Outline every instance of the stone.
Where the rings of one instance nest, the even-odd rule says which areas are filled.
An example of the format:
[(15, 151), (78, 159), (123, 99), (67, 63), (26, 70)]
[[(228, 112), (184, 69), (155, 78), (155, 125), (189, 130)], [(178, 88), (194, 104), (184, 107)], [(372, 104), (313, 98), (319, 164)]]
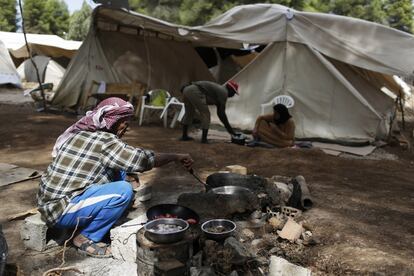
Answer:
[[(122, 275), (135, 276), (139, 276), (137, 270), (137, 263), (125, 262), (121, 261), (110, 258), (89, 258), (77, 258), (73, 260), (69, 260), (65, 265), (70, 266), (74, 266), (78, 268), (84, 275), (93, 276), (98, 276), (102, 275), (109, 276), (117, 276)], [(67, 272), (69, 273), (64, 273), (64, 275), (80, 275), (73, 273)]]
[(293, 242), (300, 238), (301, 235), (303, 231), (303, 227), (299, 224), (294, 221), (293, 219), (289, 218), (288, 219), (285, 225), (281, 231), (277, 231), (278, 234), (281, 238), (286, 239), (292, 242)]
[(177, 260), (171, 259), (172, 260), (159, 261), (155, 263), (154, 272), (155, 275), (176, 276), (181, 276), (187, 274), (187, 270), (185, 264)]
[(137, 200), (141, 202), (144, 202), (150, 200), (152, 196), (152, 186), (147, 184), (148, 185), (142, 185), (139, 187), (135, 189), (135, 200)]
[(277, 247), (274, 247), (270, 249), (268, 253), (272, 255), (283, 255), (283, 250), (281, 248)]
[(244, 229), (241, 231), (240, 238), (245, 241), (254, 239), (255, 235), (250, 229)]
[(302, 234), (302, 239), (305, 241), (310, 240), (312, 237), (312, 232), (308, 231), (304, 231)]
[(257, 259), (256, 257), (256, 262), (257, 262), (259, 266), (268, 266), (269, 264), (269, 260), (265, 257), (258, 257)]
[(238, 272), (235, 270), (233, 271), (228, 275), (231, 276), (239, 276)]
[(129, 262), (136, 263), (137, 253), (137, 244), (136, 235), (138, 231), (144, 226), (141, 224), (147, 222), (147, 218), (145, 214), (142, 215), (121, 225), (110, 230), (111, 244), (111, 248), (113, 256), (115, 259), (124, 261)]
[(195, 267), (191, 267), (190, 270), (190, 276), (215, 276), (217, 275), (211, 267), (199, 267), (201, 268)]
[(47, 232), (48, 228), (45, 221), (43, 221), (39, 213), (34, 215), (30, 216), (25, 219), (20, 231), (21, 237), (23, 241), (25, 248), (38, 251), (43, 251), (47, 249)]
[(230, 173), (234, 173), (243, 175), (247, 175), (247, 168), (243, 166), (237, 165), (229, 165), (231, 166), (226, 166), (225, 169), (226, 170), (230, 172)]
[(209, 193), (182, 193), (178, 199), (178, 204), (189, 208), (195, 211), (201, 217), (205, 219), (216, 218), (232, 218), (234, 214), (249, 212), (258, 209), (260, 205), (257, 198), (254, 194), (249, 193), (237, 195), (228, 195)]
[(311, 276), (312, 274), (310, 270), (293, 264), (282, 258), (275, 256), (271, 256), (269, 270), (269, 276)]
[(255, 247), (259, 247), (261, 244), (262, 242), (263, 244), (263, 239), (256, 239), (251, 242), (251, 246)]
[(194, 267), (201, 267), (202, 265), (203, 253), (204, 252), (200, 251), (192, 257), (191, 262), (191, 266)]
[(280, 216), (275, 216), (270, 218), (268, 221), (271, 226), (274, 230), (281, 230), (285, 224), (286, 223), (286, 219), (283, 218), (283, 215), (280, 214)]
[(245, 246), (241, 243), (237, 241), (234, 237), (230, 237), (225, 240), (224, 245), (225, 248), (231, 250), (232, 254), (232, 257), (230, 262), (233, 264), (239, 264), (239, 265), (244, 263), (248, 260), (253, 258), (254, 257), (250, 250)]
[(266, 179), (265, 188), (267, 193), (271, 199), (272, 204), (274, 205), (278, 205), (285, 206), (292, 194), (292, 191), (288, 185), (282, 182), (278, 182), (271, 179)]

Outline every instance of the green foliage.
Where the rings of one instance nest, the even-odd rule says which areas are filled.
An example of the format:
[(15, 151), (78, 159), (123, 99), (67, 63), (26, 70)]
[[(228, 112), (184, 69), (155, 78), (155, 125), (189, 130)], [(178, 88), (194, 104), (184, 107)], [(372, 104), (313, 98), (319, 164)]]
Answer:
[(388, 0), (384, 7), (385, 10), (388, 17), (387, 19), (390, 26), (403, 31), (408, 32), (413, 32), (413, 15), (414, 17), (413, 8), (413, 3), (409, 0)]
[(156, 1), (152, 0), (129, 0), (130, 9), (140, 13), (146, 14), (158, 18), (174, 23), (188, 25), (198, 25), (203, 24), (233, 7), (239, 5), (262, 3), (277, 3), (295, 8), (296, 9), (302, 9), (305, 5), (306, 0), (230, 0), (226, 1), (218, 0), (159, 0)]
[(63, 0), (49, 0), (45, 1), (31, 0), (25, 0), (23, 4), (23, 12), (25, 28), (27, 33), (52, 34), (64, 36), (68, 29), (69, 15), (68, 7)]
[(262, 3), (272, 3), (279, 4), (291, 7), (297, 10), (330, 13), (358, 18), (387, 25), (401, 30), (410, 32), (414, 28), (413, 21), (413, 5), (411, 0), (258, 0), (228, 0), (226, 1), (218, 0), (136, 0), (130, 0), (130, 9), (171, 22), (187, 25), (201, 25), (213, 18), (235, 6), (240, 5)]
[(386, 15), (382, 9), (383, 7), (383, 0), (339, 0), (335, 1), (331, 1), (330, 6), (329, 12), (331, 12), (335, 14), (353, 17), (375, 22), (380, 23), (386, 23)]
[(54, 34), (64, 37), (68, 31), (69, 19), (69, 13), (68, 8), (66, 4), (63, 0), (47, 0), (45, 10), (45, 14), (43, 15), (47, 18), (49, 25), (49, 33)]
[(14, 0), (0, 0), (0, 7), (1, 5), (0, 14), (0, 31), (16, 32), (16, 1)]
[(76, 40), (82, 41), (86, 36), (89, 30), (90, 23), (92, 10), (90, 6), (84, 1), (80, 10), (74, 12), (70, 18), (69, 23), (69, 29), (67, 37), (67, 39)]
[(46, 8), (46, 1), (30, 0), (25, 0), (23, 6), (23, 15), (26, 33), (46, 34), (49, 33), (49, 26), (47, 17), (45, 16)]

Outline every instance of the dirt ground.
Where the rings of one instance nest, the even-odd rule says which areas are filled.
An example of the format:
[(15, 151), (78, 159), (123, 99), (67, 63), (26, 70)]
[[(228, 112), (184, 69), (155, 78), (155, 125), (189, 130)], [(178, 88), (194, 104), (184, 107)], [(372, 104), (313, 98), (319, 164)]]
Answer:
[[(180, 142), (176, 139), (180, 133), (178, 129), (165, 129), (158, 125), (140, 127), (135, 121), (124, 139), (130, 144), (162, 152), (189, 152), (196, 162), (194, 167), (205, 176), (211, 172), (217, 171), (227, 165), (239, 164), (248, 168), (249, 173), (269, 177), (276, 175), (294, 176), (303, 175), (309, 184), (316, 206), (305, 214), (319, 243), (312, 247), (307, 247), (299, 253), (290, 255), (291, 260), (309, 268), (318, 275), (414, 275), (414, 157), (412, 153), (399, 147), (386, 147), (382, 150), (398, 156), (398, 160), (372, 160), (345, 158), (330, 156), (317, 149), (272, 149), (250, 148), (222, 142), (214, 142), (208, 145), (202, 145), (198, 141)], [(0, 162), (16, 164), (20, 166), (45, 170), (51, 159), (50, 153), (57, 136), (77, 118), (72, 115), (36, 113), (29, 103), (0, 103)], [(24, 249), (18, 232), (22, 221), (6, 222), (7, 216), (35, 207), (38, 180), (23, 182), (0, 188), (0, 219), (9, 247), (9, 262), (16, 263), (21, 266), (25, 275), (31, 275), (33, 270), (41, 270), (44, 263), (58, 263), (58, 258), (52, 253), (38, 255)], [(199, 185), (178, 166), (172, 164), (157, 170), (161, 186), (168, 192), (174, 193), (174, 179), (182, 178), (194, 185), (194, 190), (200, 190)], [(411, 122), (406, 128), (412, 132), (414, 126)]]

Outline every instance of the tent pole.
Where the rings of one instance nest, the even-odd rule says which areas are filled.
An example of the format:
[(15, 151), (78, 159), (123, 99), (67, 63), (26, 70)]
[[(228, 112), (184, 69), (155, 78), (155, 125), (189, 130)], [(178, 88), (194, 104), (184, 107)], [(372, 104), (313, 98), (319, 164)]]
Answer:
[(388, 144), (391, 140), (392, 136), (392, 129), (394, 121), (397, 116), (398, 110), (398, 96), (395, 100), (395, 111), (391, 118), (390, 117), (390, 122), (388, 135), (387, 140)]
[(44, 91), (40, 77), (38, 68), (35, 62), (33, 61), (32, 54), (31, 50), (28, 44), (26, 35), (25, 28), (23, 12), (22, 7), (21, 0), (19, 0), (19, 6), (21, 15), (22, 23), (22, 28), (24, 36), (25, 42), (26, 47), (29, 54), (29, 57), (35, 69), (38, 82), (41, 93), (43, 104), (44, 111), (46, 111), (47, 110), (45, 94)]
[(405, 122), (404, 107), (402, 100), (401, 94), (401, 90), (400, 92), (400, 96), (398, 96), (398, 103), (401, 110), (402, 120), (402, 127), (404, 131), (405, 129)]

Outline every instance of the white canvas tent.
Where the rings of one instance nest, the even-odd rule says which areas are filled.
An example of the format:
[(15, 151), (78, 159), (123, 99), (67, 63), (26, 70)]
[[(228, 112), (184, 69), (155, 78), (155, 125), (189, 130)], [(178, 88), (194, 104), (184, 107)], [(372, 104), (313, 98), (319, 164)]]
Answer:
[(384, 136), (387, 132), (388, 117), (393, 110), (393, 101), (380, 91), (381, 86), (386, 86), (395, 93), (399, 92), (390, 76), (394, 74), (404, 76), (412, 74), (414, 67), (414, 36), (377, 24), (357, 19), (327, 14), (299, 12), (280, 5), (259, 4), (235, 7), (203, 26), (193, 27), (179, 26), (136, 13), (104, 7), (95, 9), (89, 34), (69, 68), (54, 99), (54, 105), (73, 107), (80, 103), (91, 80), (114, 82), (140, 81), (150, 88), (164, 88), (178, 96), (178, 88), (190, 80), (211, 79), (211, 75), (193, 49), (197, 46), (240, 49), (245, 43), (269, 45), (262, 53), (234, 77), (240, 84), (240, 96), (229, 99), (227, 111), (231, 124), (243, 128), (251, 128), (260, 110), (260, 105), (280, 94), (287, 94), (295, 97), (296, 106), (291, 110), (297, 125), (296, 134), (298, 138), (319, 138), (340, 141), (370, 141)]
[(11, 58), (7, 49), (2, 41), (0, 39), (0, 85), (7, 84), (12, 84), (18, 87), (21, 87), (21, 82), (18, 74), (17, 73), (15, 66)]
[[(66, 40), (56, 35), (36, 34), (27, 34), (27, 39), (28, 43), (31, 48), (32, 52), (39, 55), (43, 55), (51, 57), (61, 57), (72, 58), (79, 48), (82, 42), (76, 41)], [(23, 58), (25, 59), (30, 58), (26, 47), (23, 33), (3, 32), (0, 31), (0, 40), (2, 40), (7, 48), (10, 52), (13, 57), (18, 58)]]
[[(42, 83), (53, 83), (54, 90), (57, 88), (65, 72), (65, 69), (55, 61), (48, 57), (42, 56), (36, 56), (32, 59), (36, 64), (39, 70), (40, 77)], [(29, 82), (38, 82), (35, 69), (29, 58), (17, 67), (17, 71), (22, 81)]]

